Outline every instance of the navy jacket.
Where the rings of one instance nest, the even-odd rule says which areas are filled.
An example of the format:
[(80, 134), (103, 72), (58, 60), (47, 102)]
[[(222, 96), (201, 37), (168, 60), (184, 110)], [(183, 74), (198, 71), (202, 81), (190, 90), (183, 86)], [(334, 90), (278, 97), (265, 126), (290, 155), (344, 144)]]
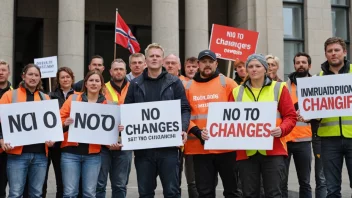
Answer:
[[(181, 111), (182, 119), (181, 117), (182, 123), (182, 130), (187, 132), (188, 128), (190, 119), (190, 107), (188, 101), (186, 97), (184, 88), (181, 80), (177, 77), (170, 74), (166, 74), (161, 78), (159, 80), (162, 85), (160, 96), (162, 101), (169, 100), (174, 100), (181, 99)], [(144, 75), (140, 75), (140, 76), (134, 79), (130, 83), (130, 85), (125, 99), (124, 104), (136, 103), (140, 103), (145, 102), (146, 91), (144, 85), (145, 78)], [(147, 67), (143, 72), (147, 72)]]

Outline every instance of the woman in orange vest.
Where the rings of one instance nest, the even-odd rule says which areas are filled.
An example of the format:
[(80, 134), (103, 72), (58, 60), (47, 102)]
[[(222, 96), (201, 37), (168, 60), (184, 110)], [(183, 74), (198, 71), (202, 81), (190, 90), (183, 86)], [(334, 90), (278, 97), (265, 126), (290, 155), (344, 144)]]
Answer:
[(233, 90), (232, 100), (239, 102), (265, 102), (278, 101), (276, 126), (271, 131), (271, 136), (273, 136), (273, 150), (241, 150), (237, 151), (237, 160), (239, 161), (240, 177), (242, 183), (243, 197), (260, 197), (260, 182), (262, 176), (265, 195), (265, 197), (282, 197), (281, 187), (285, 172), (284, 157), (287, 157), (286, 144), (279, 139), (290, 133), (295, 126), (297, 119), (296, 112), (289, 93), (284, 83), (271, 80), (266, 74), (268, 66), (264, 56), (259, 54), (254, 54), (249, 56), (246, 62), (246, 69), (248, 74), (247, 79), (241, 86), (237, 87)]
[[(29, 197), (42, 197), (42, 189), (46, 174), (47, 164), (48, 161), (47, 156), (48, 148), (53, 146), (54, 142), (48, 141), (44, 143), (22, 146), (12, 147), (9, 143), (5, 143), (1, 140), (1, 147), (8, 153), (7, 170), (9, 189), (9, 197), (22, 197), (27, 177), (29, 189), (28, 191)], [(44, 100), (48, 100), (49, 96), (40, 91), (42, 87), (40, 68), (33, 64), (28, 64), (23, 68), (22, 77), (23, 80), (20, 84), (18, 89), (6, 92), (0, 100), (0, 104), (7, 104), (19, 102), (39, 101)], [(0, 135), (2, 139), (2, 129)]]
[[(96, 197), (96, 187), (101, 165), (101, 159), (100, 155), (101, 145), (91, 144), (68, 142), (68, 131), (69, 125), (73, 123), (73, 119), (68, 116), (70, 116), (71, 102), (74, 101), (80, 101), (82, 102), (108, 104), (103, 94), (104, 82), (101, 72), (97, 70), (93, 70), (88, 72), (83, 82), (84, 84), (82, 93), (74, 94), (67, 99), (60, 110), (61, 118), (64, 129), (64, 140), (61, 145), (62, 150), (61, 161), (62, 177), (64, 189), (63, 197), (77, 197), (79, 190), (79, 181), (82, 176), (82, 185), (83, 197)], [(120, 149), (122, 145), (118, 144), (111, 145), (110, 149)], [(119, 126), (119, 131), (123, 131), (123, 127)]]

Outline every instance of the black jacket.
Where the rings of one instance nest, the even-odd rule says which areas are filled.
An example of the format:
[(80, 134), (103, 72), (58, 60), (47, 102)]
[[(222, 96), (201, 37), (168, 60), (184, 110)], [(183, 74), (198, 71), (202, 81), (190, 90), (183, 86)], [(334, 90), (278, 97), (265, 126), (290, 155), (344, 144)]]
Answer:
[(56, 88), (55, 91), (51, 92), (48, 94), (51, 99), (58, 99), (59, 105), (60, 110), (62, 106), (66, 100), (70, 95), (74, 93), (74, 90), (72, 89), (68, 92), (66, 98), (64, 96), (63, 92), (60, 88)]
[[(157, 80), (161, 83), (161, 94), (160, 92), (161, 101), (170, 100), (174, 100), (181, 99), (181, 111), (182, 119), (181, 117), (182, 123), (182, 130), (187, 132), (188, 128), (190, 119), (190, 107), (188, 101), (186, 97), (184, 88), (182, 83), (178, 77), (172, 75), (167, 73), (163, 77)], [(128, 89), (124, 104), (136, 103), (140, 103), (145, 102), (146, 94), (147, 94), (144, 85), (145, 79), (145, 75), (141, 75), (140, 76), (132, 80)], [(149, 71), (147, 67), (143, 72), (145, 74)]]
[(74, 91), (79, 92), (83, 91), (82, 90), (83, 84), (83, 80), (79, 80), (81, 81), (76, 82), (73, 86)]
[[(338, 73), (340, 74), (349, 73), (350, 71), (350, 64), (351, 64), (348, 60), (344, 60), (344, 66), (340, 69)], [(329, 64), (326, 60), (325, 62), (321, 64), (321, 68), (324, 73), (322, 74), (327, 75), (328, 75), (335, 74), (329, 70), (330, 65)]]
[(0, 99), (2, 97), (4, 93), (11, 89), (11, 84), (8, 80), (7, 85), (8, 86), (3, 89), (0, 89)]
[(236, 71), (235, 74), (234, 81), (239, 85), (241, 85), (244, 81), (238, 74)]

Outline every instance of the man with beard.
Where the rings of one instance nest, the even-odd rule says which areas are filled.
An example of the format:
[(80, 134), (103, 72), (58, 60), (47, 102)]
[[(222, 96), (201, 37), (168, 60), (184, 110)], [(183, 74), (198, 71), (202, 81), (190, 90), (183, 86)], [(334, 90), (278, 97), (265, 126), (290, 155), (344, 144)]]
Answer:
[[(342, 116), (338, 117), (324, 118), (320, 120), (320, 124), (318, 130), (318, 135), (321, 139), (322, 148), (321, 146), (322, 156), (323, 168), (327, 186), (327, 197), (341, 197), (341, 179), (344, 157), (345, 159), (347, 168), (349, 172), (349, 176), (350, 184), (352, 180), (352, 116)], [(349, 61), (344, 58), (347, 56), (346, 44), (342, 38), (332, 37), (328, 39), (324, 43), (326, 61), (321, 66), (322, 71), (318, 74), (321, 76), (326, 75), (337, 75), (341, 74), (352, 73), (352, 67)]]
[[(6, 169), (7, 165), (7, 155), (0, 147), (0, 198), (5, 198), (6, 196), (7, 177), (7, 173)], [(4, 93), (11, 89), (12, 89), (11, 84), (8, 80), (10, 73), (9, 64), (6, 62), (2, 60), (0, 60), (0, 99)]]
[(281, 138), (282, 141), (287, 143), (288, 158), (285, 159), (286, 171), (284, 182), (282, 188), (282, 194), (284, 198), (288, 198), (288, 178), (290, 162), (292, 155), (294, 160), (300, 187), (299, 190), (299, 196), (302, 197), (308, 198), (312, 197), (310, 182), (311, 164), (312, 159), (311, 152), (312, 131), (309, 123), (305, 122), (299, 114), (298, 104), (298, 100), (296, 88), (297, 84), (297, 78), (310, 77), (309, 71), (311, 68), (311, 57), (307, 54), (303, 52), (300, 52), (295, 55), (293, 60), (295, 71), (288, 76), (287, 86), (291, 96), (293, 102), (296, 109), (297, 113), (298, 120), (294, 129), (286, 136)]
[[(127, 191), (127, 185), (131, 168), (132, 155), (132, 151), (126, 151), (116, 150), (112, 150), (105, 146), (103, 146), (100, 154), (101, 156), (102, 163), (98, 179), (96, 193), (97, 198), (106, 198), (106, 188), (108, 176), (110, 173), (110, 177), (112, 192), (112, 194), (117, 197), (126, 197)], [(112, 79), (104, 85), (106, 85), (105, 96), (107, 100), (119, 105), (124, 103), (124, 100), (126, 96), (129, 85), (130, 84), (126, 78), (126, 63), (121, 59), (115, 59), (111, 64), (110, 74)]]
[(206, 125), (208, 109), (208, 104), (211, 102), (225, 102), (229, 101), (229, 97), (232, 93), (232, 91), (237, 85), (235, 81), (220, 74), (217, 70), (218, 63), (215, 53), (209, 50), (204, 50), (199, 53), (198, 58), (199, 72), (195, 74), (194, 78), (186, 83), (185, 87), (186, 91), (186, 95), (191, 107), (191, 118), (188, 130), (189, 138), (185, 146), (185, 155), (193, 155), (193, 159), (195, 175), (196, 187), (200, 198), (207, 197), (216, 197), (216, 178), (218, 174), (220, 175), (224, 189), (223, 195), (227, 198), (241, 197), (243, 196), (237, 194), (237, 182), (238, 178), (235, 173), (236, 163), (236, 151), (230, 150), (204, 150), (204, 141), (209, 138), (207, 134)]

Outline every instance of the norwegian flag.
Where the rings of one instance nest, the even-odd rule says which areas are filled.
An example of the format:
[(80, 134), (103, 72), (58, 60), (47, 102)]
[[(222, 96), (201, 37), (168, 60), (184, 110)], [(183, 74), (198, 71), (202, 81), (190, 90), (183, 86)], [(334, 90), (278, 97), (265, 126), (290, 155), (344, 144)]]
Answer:
[(120, 15), (119, 16), (118, 10), (116, 10), (115, 37), (115, 43), (120, 45), (128, 49), (132, 53), (138, 53), (140, 50), (140, 46), (137, 40), (133, 35), (130, 29)]

